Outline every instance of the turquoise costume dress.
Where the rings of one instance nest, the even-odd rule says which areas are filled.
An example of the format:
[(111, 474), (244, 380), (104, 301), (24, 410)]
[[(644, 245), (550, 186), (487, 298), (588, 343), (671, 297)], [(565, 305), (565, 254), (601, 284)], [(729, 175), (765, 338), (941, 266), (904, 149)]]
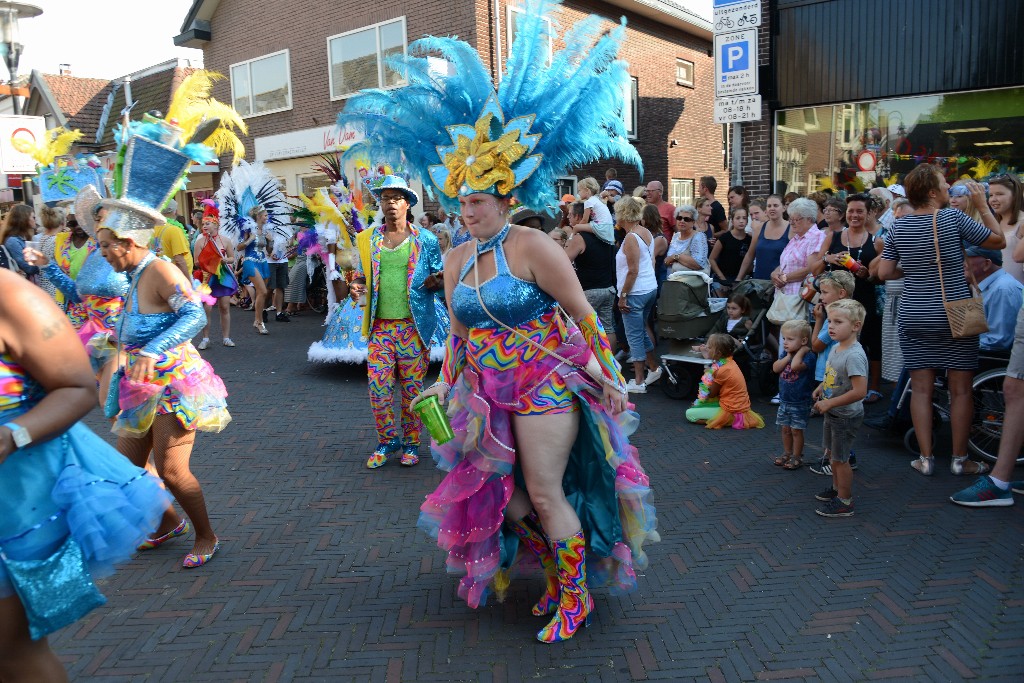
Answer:
[(367, 357), (367, 341), (362, 336), (363, 308), (347, 296), (343, 301), (335, 305), (326, 322), (326, 329), (322, 340), (312, 343), (307, 353), (307, 357), (310, 362), (341, 362), (357, 364), (365, 362)]
[[(130, 290), (119, 332), (123, 349), (126, 353), (126, 372), (120, 378), (118, 393), (119, 412), (112, 430), (121, 435), (138, 437), (147, 434), (156, 415), (173, 414), (185, 429), (218, 432), (225, 428), (231, 419), (226, 403), (227, 391), (220, 377), (215, 374), (211, 365), (201, 357), (190, 341), (207, 322), (203, 306), (180, 293), (172, 296), (171, 306), (178, 305), (178, 311), (146, 314), (139, 312), (138, 293)], [(153, 380), (145, 382), (130, 380), (129, 372), (142, 353), (156, 355)], [(145, 269), (156, 258), (150, 253), (129, 276), (130, 281), (140, 277)]]
[[(444, 445), (431, 444), (435, 463), (448, 474), (422, 506), (418, 525), (433, 536), (448, 553), (447, 570), (463, 575), (458, 592), (472, 608), (483, 604), (500, 570), (513, 567), (520, 539), (503, 526), (505, 510), (515, 486), (525, 489), (512, 430), (512, 416), (580, 412), (579, 432), (562, 482), (567, 498), (579, 516), (587, 541), (588, 572), (594, 585), (608, 585), (622, 593), (636, 589), (635, 569), (648, 566), (643, 543), (659, 540), (648, 477), (641, 466), (636, 448), (627, 441), (640, 422), (632, 410), (613, 415), (601, 403), (602, 390), (580, 367), (586, 367), (592, 352), (579, 328), (561, 321), (554, 299), (535, 284), (513, 276), (502, 248), (509, 226), (478, 249), (481, 254), (494, 249), (496, 276), (480, 284), (480, 295), (490, 312), (508, 326), (574, 364), (567, 365), (499, 326), (481, 306), (473, 285), (462, 281), (476, 260), (469, 258), (453, 295), (452, 313), (470, 329), (465, 344), (465, 363), (457, 377), (452, 377), (447, 411), (455, 437)], [(528, 567), (533, 557), (521, 554), (519, 568)]]
[[(93, 579), (113, 573), (114, 565), (129, 560), (138, 545), (156, 529), (170, 501), (160, 481), (134, 465), (83, 424), (77, 423), (65, 432), (48, 441), (35, 443), (11, 453), (0, 465), (0, 550), (11, 560), (42, 560), (50, 557), (71, 537), (78, 542)], [(0, 354), (0, 425), (12, 421), (35, 406), (45, 395), (45, 391), (8, 354)], [(10, 597), (15, 591), (4, 563), (0, 561), (0, 598)], [(54, 589), (52, 598), (55, 603), (66, 597)]]
[(88, 353), (94, 372), (99, 372), (105, 364), (116, 355), (116, 331), (123, 308), (123, 298), (129, 289), (127, 276), (114, 270), (99, 251), (93, 251), (86, 258), (76, 278), (72, 279), (52, 261), (43, 269), (43, 275), (62, 293), (69, 304), (83, 306), (87, 316), (86, 322), (77, 330), (80, 338)]
[[(265, 251), (265, 237), (258, 233), (255, 239), (244, 247), (243, 254), (242, 284), (249, 284), (251, 276), (255, 273), (259, 273), (265, 281), (269, 279), (270, 273), (269, 265)], [(249, 235), (244, 235), (242, 239), (248, 239)]]

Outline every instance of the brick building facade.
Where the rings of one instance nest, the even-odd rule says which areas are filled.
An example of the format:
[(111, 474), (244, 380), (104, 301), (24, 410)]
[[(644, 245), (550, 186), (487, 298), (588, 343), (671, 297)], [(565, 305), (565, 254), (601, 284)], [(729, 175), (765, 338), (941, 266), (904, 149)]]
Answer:
[[(250, 102), (236, 98), (245, 74), (271, 63), (288, 67), (287, 92), (264, 93), (250, 104), (270, 111), (245, 118), (250, 132), (244, 138), (247, 158), (262, 161), (283, 181), (289, 194), (311, 189), (323, 181), (310, 168), (317, 154), (344, 142), (331, 127), (345, 103), (345, 89), (386, 84), (388, 75), (375, 57), (399, 36), (400, 49), (423, 35), (454, 35), (474, 46), (493, 75), (506, 57), (518, 3), (501, 0), (475, 0), (441, 4), (422, 0), (386, 0), (347, 7), (344, 11), (328, 11), (316, 0), (295, 0), (282, 17), (281, 5), (264, 0), (195, 0), (175, 42), (180, 45), (203, 48), (205, 67), (230, 76), (216, 85), (214, 96), (225, 102), (234, 102), (241, 112)], [(644, 181), (659, 180), (685, 198), (702, 175), (715, 175), (724, 187), (729, 176), (724, 163), (722, 126), (712, 123), (713, 92), (710, 24), (671, 2), (571, 0), (554, 10), (559, 33), (589, 13), (606, 17), (609, 30), (623, 15), (628, 19), (627, 36), (619, 56), (628, 61), (635, 88), (635, 143), (645, 164)], [(637, 171), (618, 163), (619, 177), (629, 190), (642, 180)], [(609, 163), (576, 170), (575, 179), (591, 175), (601, 179)], [(375, 38), (377, 51), (364, 57), (352, 56)], [(682, 78), (677, 79), (678, 66), (683, 65)], [(574, 178), (566, 179), (574, 190)]]

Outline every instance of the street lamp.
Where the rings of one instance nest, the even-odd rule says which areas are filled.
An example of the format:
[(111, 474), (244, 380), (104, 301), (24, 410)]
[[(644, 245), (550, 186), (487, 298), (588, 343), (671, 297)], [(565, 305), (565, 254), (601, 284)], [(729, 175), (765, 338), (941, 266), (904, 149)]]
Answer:
[(12, 102), (15, 116), (21, 114), (21, 106), (14, 92), (19, 60), (24, 46), (19, 41), (19, 18), (32, 18), (42, 14), (42, 9), (33, 5), (11, 2), (4, 0), (0, 2), (0, 51), (3, 55), (10, 74), (10, 82)]

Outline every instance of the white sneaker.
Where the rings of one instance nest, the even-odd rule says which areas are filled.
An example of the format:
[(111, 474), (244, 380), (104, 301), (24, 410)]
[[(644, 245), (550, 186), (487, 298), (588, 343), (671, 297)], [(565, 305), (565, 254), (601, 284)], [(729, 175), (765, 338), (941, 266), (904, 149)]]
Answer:
[(226, 337), (223, 340), (223, 346), (228, 347), (235, 347), (236, 345), (230, 338)]
[(661, 377), (663, 372), (661, 367), (659, 366), (654, 370), (648, 370), (646, 375), (644, 384), (647, 386), (652, 384), (658, 381)]
[(780, 396), (780, 394), (776, 394), (769, 402), (773, 405), (779, 405), (781, 401)]
[(646, 393), (647, 389), (645, 384), (636, 384), (635, 380), (630, 379), (626, 385), (626, 391), (629, 393), (636, 393), (641, 394)]
[(199, 343), (196, 348), (200, 350), (205, 350), (209, 347), (210, 343), (210, 338), (203, 338)]

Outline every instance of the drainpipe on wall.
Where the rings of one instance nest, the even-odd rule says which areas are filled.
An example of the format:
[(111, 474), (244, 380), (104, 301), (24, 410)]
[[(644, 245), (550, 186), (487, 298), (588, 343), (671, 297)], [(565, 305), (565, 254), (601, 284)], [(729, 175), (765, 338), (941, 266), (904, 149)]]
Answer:
[(496, 50), (496, 57), (495, 61), (496, 69), (496, 83), (500, 83), (502, 76), (502, 35), (501, 31), (502, 17), (500, 10), (500, 0), (494, 0), (495, 32), (496, 38), (495, 42)]
[(741, 123), (736, 121), (732, 127), (732, 185), (742, 185), (742, 160)]

